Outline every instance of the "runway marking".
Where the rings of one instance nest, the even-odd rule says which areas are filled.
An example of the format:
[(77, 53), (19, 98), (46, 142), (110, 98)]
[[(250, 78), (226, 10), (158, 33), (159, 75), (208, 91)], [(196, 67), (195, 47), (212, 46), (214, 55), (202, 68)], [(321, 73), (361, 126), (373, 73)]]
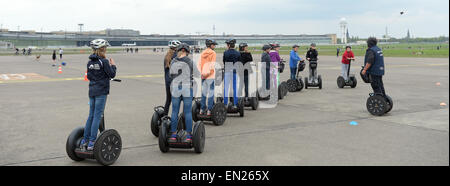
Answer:
[[(3, 78), (0, 78), (0, 84), (4, 84), (23, 83), (29, 83), (48, 82), (52, 82), (71, 81), (80, 81), (84, 80), (84, 77), (76, 78), (54, 78), (54, 79), (43, 76), (41, 76), (46, 78), (38, 79), (28, 79), (10, 80), (6, 81), (1, 79)], [(149, 78), (157, 78), (164, 77), (164, 75), (162, 74), (158, 74), (156, 75), (135, 75), (121, 76), (117, 76), (118, 79), (130, 79)]]

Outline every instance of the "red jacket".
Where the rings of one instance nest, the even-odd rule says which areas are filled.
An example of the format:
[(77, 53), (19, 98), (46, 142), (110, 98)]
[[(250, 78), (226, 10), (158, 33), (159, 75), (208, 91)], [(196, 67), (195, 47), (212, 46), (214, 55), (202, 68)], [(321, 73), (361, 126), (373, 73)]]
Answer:
[(343, 55), (342, 60), (343, 65), (344, 64), (349, 64), (349, 62), (348, 58), (353, 58), (355, 57), (353, 52), (351, 50), (350, 52), (346, 51), (345, 52)]

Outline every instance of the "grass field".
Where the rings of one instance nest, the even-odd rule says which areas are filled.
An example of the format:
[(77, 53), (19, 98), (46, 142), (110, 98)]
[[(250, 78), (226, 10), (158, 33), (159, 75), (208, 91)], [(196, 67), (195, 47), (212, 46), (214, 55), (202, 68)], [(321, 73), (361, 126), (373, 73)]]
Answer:
[[(379, 45), (383, 50), (385, 57), (410, 57), (433, 58), (449, 58), (449, 43), (415, 43), (413, 44), (399, 44)], [(320, 45), (316, 48), (318, 48), (320, 56), (335, 56), (337, 47), (341, 47), (341, 56), (346, 47), (342, 45)], [(90, 53), (90, 48), (64, 48), (64, 54), (85, 54)], [(366, 48), (366, 46), (362, 45), (356, 45), (352, 47), (356, 56), (364, 56)], [(40, 50), (33, 50), (33, 55), (51, 55), (54, 49), (42, 49)], [(14, 55), (15, 51), (11, 49), (7, 50), (2, 49), (0, 52), (0, 56)], [(289, 46), (282, 46), (280, 54), (284, 55), (288, 55), (292, 48)], [(124, 52), (124, 48), (109, 48), (107, 53), (119, 53)], [(301, 46), (299, 50), (300, 56), (304, 56), (309, 46)], [(261, 47), (250, 47), (251, 53), (261, 53)], [(223, 53), (225, 50), (225, 48), (217, 48), (216, 51), (218, 53)], [(143, 48), (139, 48), (141, 52), (150, 52), (150, 49)], [(441, 46), (440, 50), (436, 50), (438, 46)]]
[[(379, 45), (383, 50), (384, 56), (389, 57), (420, 57), (443, 58), (449, 58), (449, 44), (445, 43), (440, 44), (438, 43), (419, 43), (417, 44), (399, 44)], [(337, 47), (341, 47), (341, 56), (346, 46), (330, 45), (326, 45), (321, 46), (317, 46), (320, 55), (325, 56), (335, 56), (337, 52)], [(362, 45), (353, 45), (353, 51), (356, 56), (364, 56), (366, 51), (367, 47)], [(282, 55), (288, 55), (291, 50), (292, 50), (291, 46), (282, 46), (281, 51), (280, 49)], [(309, 47), (307, 46), (301, 46), (298, 53), (299, 53), (301, 57), (305, 55)], [(250, 47), (250, 50), (255, 53), (261, 53), (261, 47)], [(223, 53), (224, 47), (216, 50), (219, 53)], [(436, 50), (438, 46), (441, 46), (440, 50)]]

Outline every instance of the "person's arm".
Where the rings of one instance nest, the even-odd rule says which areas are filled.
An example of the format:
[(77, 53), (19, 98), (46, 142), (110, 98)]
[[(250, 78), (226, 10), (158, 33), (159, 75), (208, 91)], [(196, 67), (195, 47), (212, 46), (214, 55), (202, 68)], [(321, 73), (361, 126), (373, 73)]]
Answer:
[(370, 70), (370, 68), (375, 61), (375, 55), (373, 51), (369, 50), (368, 50), (366, 55), (367, 55), (366, 65), (365, 66), (362, 73), (364, 76), (369, 68)]
[(117, 67), (116, 66), (114, 59), (111, 58), (108, 62), (108, 60), (103, 60), (102, 62), (104, 66), (104, 70), (106, 74), (107, 74), (110, 79), (115, 78), (116, 74)]

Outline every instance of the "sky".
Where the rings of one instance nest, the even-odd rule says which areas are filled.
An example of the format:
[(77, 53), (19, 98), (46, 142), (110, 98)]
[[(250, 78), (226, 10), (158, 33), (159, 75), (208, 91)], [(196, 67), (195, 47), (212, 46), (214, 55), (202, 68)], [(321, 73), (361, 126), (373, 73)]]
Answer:
[[(378, 0), (374, 1), (364, 0), (234, 0), (92, 0), (0, 0), (0, 21), (1, 27), (13, 30), (19, 30), (54, 31), (62, 30), (77, 31), (79, 22), (85, 24), (84, 30), (103, 30), (107, 28), (118, 29), (122, 28), (138, 30), (143, 34), (213, 34), (213, 24), (216, 28), (216, 34), (326, 34), (334, 33), (340, 36), (339, 25), (341, 18), (346, 18), (350, 36), (366, 37), (371, 36), (380, 37), (385, 34), (386, 26), (390, 36), (400, 38), (405, 36), (409, 28), (413, 37), (424, 37), (449, 36), (449, 0)], [(404, 11), (405, 15), (400, 15), (400, 11)]]

